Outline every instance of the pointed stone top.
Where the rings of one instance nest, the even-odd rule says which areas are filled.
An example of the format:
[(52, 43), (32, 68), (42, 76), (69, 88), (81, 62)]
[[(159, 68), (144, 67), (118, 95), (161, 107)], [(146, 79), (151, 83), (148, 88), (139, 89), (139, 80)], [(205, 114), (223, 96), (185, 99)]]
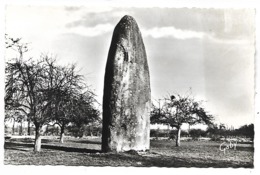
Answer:
[(132, 16), (126, 15), (119, 21), (118, 26), (122, 29), (129, 29), (131, 27), (136, 27), (138, 26), (135, 20)]
[(135, 21), (133, 17), (129, 15), (125, 15), (121, 20), (123, 22), (128, 22)]

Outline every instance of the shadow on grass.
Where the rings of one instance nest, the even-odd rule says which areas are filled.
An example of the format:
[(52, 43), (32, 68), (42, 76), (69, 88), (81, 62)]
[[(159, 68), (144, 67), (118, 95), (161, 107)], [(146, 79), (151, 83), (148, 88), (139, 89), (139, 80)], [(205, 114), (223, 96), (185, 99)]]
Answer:
[[(184, 167), (191, 168), (189, 167), (203, 168), (207, 168), (211, 167), (216, 168), (253, 168), (253, 164), (248, 162), (242, 163), (232, 162), (228, 162), (224, 160), (206, 160), (202, 158), (182, 158), (174, 156), (162, 156), (160, 155), (156, 157), (147, 157), (140, 155), (136, 155), (125, 153), (108, 153), (104, 154), (94, 154), (88, 155), (94, 158), (99, 158), (105, 160), (105, 162), (111, 162), (107, 165), (106, 164), (97, 166), (114, 166), (120, 167), (122, 166), (133, 167), (168, 167), (166, 168), (175, 167)], [(125, 162), (131, 162), (130, 165), (125, 165), (124, 161)], [(150, 154), (154, 154), (152, 153), (147, 153)], [(117, 163), (112, 163), (115, 162)]]
[(44, 143), (58, 143), (59, 141), (59, 139), (41, 139), (41, 142)]
[(100, 145), (101, 143), (101, 141), (97, 141), (85, 140), (71, 140), (71, 142), (79, 143), (88, 144), (96, 144)]
[[(63, 146), (49, 145), (41, 145), (41, 148), (44, 149), (49, 149), (63, 151), (67, 152), (71, 152), (88, 153), (99, 153), (102, 151), (100, 150), (89, 149), (81, 148), (67, 147)], [(32, 143), (19, 143), (9, 142), (5, 142), (4, 147), (4, 149), (8, 149), (17, 150), (25, 151), (21, 148), (33, 148), (34, 146), (34, 144)], [(20, 148), (22, 149), (19, 149)]]
[[(34, 139), (30, 138), (21, 138), (23, 139), (19, 138), (19, 139), (14, 138), (12, 139), (7, 140), (5, 141), (16, 142), (30, 143), (34, 143)], [(48, 143), (53, 142), (51, 143), (55, 142), (59, 142), (58, 141), (51, 139), (41, 139), (41, 142), (44, 143)]]
[[(217, 159), (213, 157), (191, 157), (186, 155), (186, 157), (179, 157), (174, 153), (169, 154), (161, 153), (156, 151), (152, 151), (145, 153), (140, 154), (135, 152), (121, 153), (113, 153), (115, 152), (107, 153), (103, 153), (99, 150), (81, 148), (67, 147), (60, 145), (49, 145), (43, 144), (41, 148), (60, 151), (80, 153), (91, 153), (89, 154), (61, 154), (61, 156), (69, 155), (76, 159), (80, 160), (80, 162), (74, 165), (81, 166), (100, 166), (132, 167), (191, 167), (206, 168), (210, 167), (219, 168), (226, 168), (230, 167), (235, 168), (253, 168), (253, 161), (232, 161), (225, 159)], [(33, 147), (33, 143), (25, 143), (9, 142), (5, 142), (4, 148), (7, 150), (14, 150), (32, 152)], [(238, 147), (238, 151), (247, 151), (252, 150), (252, 148), (244, 147)], [(70, 158), (66, 157), (63, 163), (65, 165), (71, 165)], [(55, 158), (53, 162), (49, 162), (45, 165), (55, 165)], [(46, 151), (47, 156), (54, 153)], [(28, 154), (33, 157), (36, 154)], [(33, 164), (35, 163), (29, 162), (26, 164)], [(58, 152), (54, 154), (58, 155), (61, 153)], [(183, 152), (186, 152), (184, 148)]]
[(18, 142), (29, 143), (33, 143), (34, 141), (34, 139), (28, 138), (21, 138), (23, 139), (19, 138), (12, 138), (9, 140), (5, 140), (7, 141), (14, 142)]

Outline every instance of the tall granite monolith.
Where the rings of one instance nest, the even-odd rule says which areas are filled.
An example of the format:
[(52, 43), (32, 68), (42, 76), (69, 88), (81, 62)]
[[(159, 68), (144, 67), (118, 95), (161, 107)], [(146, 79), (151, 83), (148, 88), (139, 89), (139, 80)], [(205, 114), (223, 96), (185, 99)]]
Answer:
[(124, 16), (117, 25), (114, 30), (107, 61), (105, 73), (103, 104), (103, 120), (102, 143), (102, 151), (107, 152), (112, 151), (121, 152), (133, 150), (136, 151), (145, 151), (149, 149), (150, 145), (150, 118), (151, 96), (149, 71), (146, 53), (140, 30), (134, 18), (130, 16)]

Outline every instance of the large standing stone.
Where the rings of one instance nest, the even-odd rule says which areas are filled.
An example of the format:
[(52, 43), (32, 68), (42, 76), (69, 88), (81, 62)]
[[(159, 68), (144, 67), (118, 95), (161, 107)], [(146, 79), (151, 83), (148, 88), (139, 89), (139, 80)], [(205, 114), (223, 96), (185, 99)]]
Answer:
[(124, 16), (117, 25), (114, 30), (106, 67), (104, 87), (103, 106), (103, 120), (102, 143), (102, 151), (106, 152), (109, 151), (117, 151), (117, 152), (133, 150), (138, 151), (144, 151), (149, 149), (150, 143), (150, 118), (151, 96), (149, 71), (145, 49), (139, 28), (135, 20), (130, 16)]

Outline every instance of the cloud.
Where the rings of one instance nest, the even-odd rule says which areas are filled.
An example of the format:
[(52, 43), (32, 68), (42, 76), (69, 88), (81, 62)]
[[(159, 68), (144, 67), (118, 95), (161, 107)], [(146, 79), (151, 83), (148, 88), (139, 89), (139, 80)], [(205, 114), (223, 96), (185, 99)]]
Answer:
[(104, 24), (98, 24), (92, 27), (88, 27), (80, 26), (75, 27), (64, 30), (63, 34), (66, 33), (72, 33), (88, 37), (93, 37), (102, 35), (112, 31), (114, 27), (112, 24), (108, 23)]
[(183, 30), (174, 28), (176, 27), (170, 26), (172, 27), (157, 27), (149, 29), (143, 30), (143, 35), (146, 36), (150, 36), (154, 38), (159, 38), (172, 37), (178, 39), (183, 39), (198, 38), (202, 38), (206, 35), (202, 32), (198, 32), (189, 30)]
[(64, 8), (66, 9), (64, 10), (71, 12), (79, 11), (82, 7), (78, 6), (68, 6)]
[(90, 27), (100, 24), (108, 23), (115, 24), (125, 15), (130, 13), (130, 11), (125, 11), (122, 9), (114, 9), (109, 11), (109, 9), (100, 12), (97, 10), (103, 10), (101, 9), (96, 10), (98, 11), (93, 11), (93, 9), (89, 10), (84, 8), (84, 9), (72, 13), (68, 13), (68, 16), (74, 17), (69, 21), (68, 22), (65, 26), (69, 28), (75, 27), (79, 26)]
[(192, 30), (186, 30), (178, 29), (173, 26), (167, 26), (162, 27), (156, 27), (148, 29), (143, 29), (142, 31), (142, 35), (145, 37), (151, 37), (155, 39), (164, 38), (172, 38), (181, 40), (192, 39), (200, 39), (214, 43), (223, 44), (231, 44), (242, 45), (246, 45), (250, 44), (250, 45), (254, 44), (254, 40), (253, 39), (249, 40), (248, 38), (239, 37), (235, 38), (222, 38), (217, 35), (214, 33), (194, 31)]

